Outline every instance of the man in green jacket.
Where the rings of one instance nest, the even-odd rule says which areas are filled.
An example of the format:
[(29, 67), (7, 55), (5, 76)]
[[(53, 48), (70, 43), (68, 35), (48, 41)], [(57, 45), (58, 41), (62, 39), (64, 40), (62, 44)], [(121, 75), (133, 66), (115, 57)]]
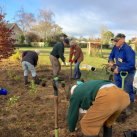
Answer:
[(58, 77), (59, 73), (61, 69), (61, 67), (60, 63), (58, 59), (61, 58), (61, 59), (65, 66), (66, 66), (64, 55), (64, 46), (67, 46), (69, 44), (69, 40), (68, 39), (64, 39), (64, 41), (62, 42), (58, 42), (55, 44), (53, 49), (52, 52), (51, 52), (49, 57), (52, 65), (54, 78), (57, 77)]
[(123, 90), (114, 85), (112, 81), (106, 80), (94, 80), (83, 83), (77, 86), (74, 90), (73, 94), (71, 96), (70, 101), (69, 112), (68, 110), (67, 120), (70, 133), (71, 136), (76, 136), (76, 134), (75, 130), (79, 115), (79, 108), (81, 108), (85, 110), (87, 110), (87, 112), (84, 116), (80, 122), (82, 130), (84, 137), (99, 137), (99, 132), (102, 126), (104, 130), (103, 137), (112, 137), (112, 125), (121, 112), (130, 104), (130, 100), (129, 95)]

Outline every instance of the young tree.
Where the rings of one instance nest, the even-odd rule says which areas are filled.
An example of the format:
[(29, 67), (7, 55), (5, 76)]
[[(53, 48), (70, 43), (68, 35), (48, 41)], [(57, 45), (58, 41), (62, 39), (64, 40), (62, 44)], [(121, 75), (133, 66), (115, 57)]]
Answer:
[(113, 37), (114, 39), (114, 34), (110, 31), (106, 31), (108, 32), (104, 33), (104, 41), (105, 43), (109, 43), (110, 42)]
[(1, 59), (5, 59), (10, 57), (14, 52), (15, 48), (14, 48), (15, 46), (13, 45), (16, 40), (11, 38), (11, 35), (14, 34), (13, 31), (13, 29), (6, 28), (6, 23), (8, 23), (4, 20), (6, 13), (2, 13), (2, 7), (0, 7), (0, 61), (1, 63)]

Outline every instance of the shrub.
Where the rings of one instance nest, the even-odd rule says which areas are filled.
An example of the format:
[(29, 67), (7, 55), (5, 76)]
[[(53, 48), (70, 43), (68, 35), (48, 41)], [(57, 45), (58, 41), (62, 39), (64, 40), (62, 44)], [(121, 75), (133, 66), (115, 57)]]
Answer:
[(16, 47), (32, 47), (32, 45), (30, 44), (18, 44), (20, 43), (13, 45)]
[(109, 48), (109, 44), (104, 44), (103, 43), (102, 48), (107, 49)]
[(87, 43), (79, 43), (78, 45), (82, 48), (87, 48)]
[(18, 35), (19, 44), (23, 44), (25, 39), (24, 35)]
[(19, 48), (16, 52), (16, 54), (12, 54), (12, 57), (11, 55), (10, 59), (15, 61), (20, 60), (21, 60), (21, 58), (19, 52)]
[(16, 40), (11, 38), (11, 35), (14, 35), (13, 27), (12, 29), (7, 28), (5, 24), (5, 23), (9, 23), (5, 21), (5, 14), (6, 16), (5, 12), (3, 15), (2, 7), (0, 5), (0, 12), (1, 10), (0, 15), (0, 61), (1, 63), (1, 59), (6, 59), (10, 57), (14, 52), (15, 48), (14, 45), (13, 45)]

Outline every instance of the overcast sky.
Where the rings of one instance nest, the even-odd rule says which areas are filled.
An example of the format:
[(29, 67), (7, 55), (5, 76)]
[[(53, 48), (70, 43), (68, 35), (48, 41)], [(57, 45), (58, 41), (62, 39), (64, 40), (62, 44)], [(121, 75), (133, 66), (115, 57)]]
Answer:
[(112, 31), (115, 35), (118, 33), (124, 33), (126, 36), (126, 40), (128, 40), (132, 38), (133, 37), (137, 37), (137, 0), (0, 0), (0, 5), (6, 5), (6, 10), (7, 14), (6, 19), (7, 19), (11, 22), (13, 21), (11, 20), (14, 16), (16, 11), (18, 11), (23, 5), (25, 12), (27, 12), (36, 13), (36, 9), (41, 9), (45, 6), (48, 9), (52, 10), (55, 15), (54, 20), (55, 22), (63, 28), (63, 32), (64, 32), (69, 36), (74, 35), (72, 36), (78, 37), (82, 36), (86, 38), (88, 38), (90, 34), (94, 34), (95, 38), (101, 37), (99, 33), (101, 25), (106, 25), (109, 31)]

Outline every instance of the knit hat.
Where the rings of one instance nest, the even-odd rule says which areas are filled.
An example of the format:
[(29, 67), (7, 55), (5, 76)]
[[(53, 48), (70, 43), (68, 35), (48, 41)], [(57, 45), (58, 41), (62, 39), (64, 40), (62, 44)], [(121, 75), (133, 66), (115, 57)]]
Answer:
[(69, 44), (69, 40), (68, 39), (64, 39), (64, 42), (67, 44)]

